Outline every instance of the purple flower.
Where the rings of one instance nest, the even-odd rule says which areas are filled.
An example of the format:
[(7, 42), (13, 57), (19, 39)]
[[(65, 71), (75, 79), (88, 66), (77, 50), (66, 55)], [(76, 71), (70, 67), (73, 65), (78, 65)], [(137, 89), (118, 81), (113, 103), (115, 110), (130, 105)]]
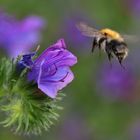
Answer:
[[(88, 53), (90, 50), (91, 45), (90, 42), (90, 38), (83, 36), (79, 30), (77, 29), (76, 24), (77, 24), (82, 21), (88, 22), (89, 21), (85, 18), (82, 18), (85, 16), (83, 15), (80, 16), (80, 14), (78, 15), (70, 15), (70, 18), (66, 18), (64, 21), (63, 28), (61, 29), (64, 29), (60, 31), (63, 32), (63, 33), (65, 37), (71, 45), (72, 46), (74, 46), (74, 49), (78, 49), (79, 52), (79, 47), (81, 52), (83, 50), (85, 54), (86, 50)], [(89, 47), (89, 50), (86, 48)]]
[[(20, 64), (22, 64), (25, 66), (30, 66), (31, 71), (28, 73), (28, 77), (29, 81), (34, 81), (38, 84), (38, 88), (47, 95), (52, 98), (55, 98), (57, 94), (57, 92), (63, 88), (73, 80), (74, 76), (69, 67), (75, 65), (73, 64), (77, 63), (77, 58), (70, 52), (66, 49), (66, 47), (65, 43), (63, 39), (60, 39), (53, 45), (48, 48), (36, 59), (32, 62), (31, 60), (32, 54), (24, 55), (22, 61), (21, 59)], [(28, 59), (30, 63), (26, 63)]]
[(33, 64), (32, 57), (35, 56), (36, 52), (32, 52), (34, 53), (27, 54), (22, 56), (22, 58), (19, 62), (18, 60), (17, 67), (18, 74), (19, 73), (21, 73), (23, 69), (27, 68), (25, 67), (30, 68)]
[(1, 34), (0, 41), (0, 46), (4, 48), (7, 52), (10, 57), (16, 57), (21, 54), (26, 53), (34, 46), (38, 44), (40, 40), (40, 30), (44, 27), (45, 23), (43, 19), (39, 17), (35, 16), (30, 16), (24, 19), (25, 20), (18, 21), (12, 17), (2, 12), (0, 14), (0, 36)]
[(140, 14), (140, 0), (130, 0), (126, 2), (128, 3), (130, 8), (131, 8), (133, 13), (138, 16), (140, 16), (139, 12)]
[(101, 94), (102, 94), (106, 97), (113, 99), (121, 99), (130, 97), (130, 96), (134, 89), (136, 81), (135, 82), (135, 77), (133, 72), (130, 67), (124, 70), (120, 65), (117, 65), (113, 64), (112, 67), (108, 64), (104, 64), (100, 69), (102, 70), (99, 73), (98, 77), (99, 81), (98, 86), (100, 89)]
[(68, 19), (70, 20), (67, 20), (65, 26), (66, 24), (66, 32), (69, 39), (73, 44), (77, 45), (81, 44), (79, 45), (83, 45), (83, 42), (85, 44), (87, 40), (87, 38), (82, 35), (76, 27), (76, 25), (79, 21), (75, 19), (76, 20), (72, 19)]

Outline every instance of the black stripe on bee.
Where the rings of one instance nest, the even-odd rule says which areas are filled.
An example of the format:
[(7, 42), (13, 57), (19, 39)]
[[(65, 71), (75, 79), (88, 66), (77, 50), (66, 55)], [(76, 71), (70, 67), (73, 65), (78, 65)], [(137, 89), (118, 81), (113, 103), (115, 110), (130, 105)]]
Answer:
[(95, 37), (92, 44), (92, 53), (93, 53), (95, 48), (98, 47), (99, 47), (100, 50), (101, 48), (101, 46), (103, 42), (107, 40), (107, 38), (105, 37), (103, 37), (99, 39)]
[(120, 42), (117, 40), (111, 40), (107, 45), (106, 47), (112, 52), (114, 53), (114, 54), (117, 58), (120, 64), (122, 65), (122, 60), (125, 58), (127, 45), (125, 42)]
[(103, 42), (107, 40), (107, 39), (108, 38), (104, 37), (102, 38), (98, 41), (99, 49), (101, 49), (101, 46)]
[(105, 50), (108, 56), (109, 61), (111, 61), (112, 57), (113, 59), (112, 50), (112, 46), (109, 44), (108, 43), (106, 40), (105, 46)]

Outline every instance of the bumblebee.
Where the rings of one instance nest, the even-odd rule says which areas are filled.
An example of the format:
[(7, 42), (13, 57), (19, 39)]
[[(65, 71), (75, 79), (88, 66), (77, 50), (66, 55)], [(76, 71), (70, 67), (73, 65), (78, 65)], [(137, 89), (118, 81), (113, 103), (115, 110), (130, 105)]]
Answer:
[(129, 51), (127, 45), (124, 40), (124, 37), (117, 32), (108, 28), (103, 29), (99, 30), (96, 29), (91, 27), (86, 24), (82, 22), (76, 25), (78, 29), (82, 32), (82, 34), (86, 36), (94, 38), (93, 39), (92, 48), (92, 52), (94, 52), (94, 49), (98, 47), (99, 49), (103, 49), (107, 54), (109, 61), (111, 61), (111, 59), (115, 56), (118, 60), (121, 65), (122, 65), (122, 60), (124, 60), (127, 56)]

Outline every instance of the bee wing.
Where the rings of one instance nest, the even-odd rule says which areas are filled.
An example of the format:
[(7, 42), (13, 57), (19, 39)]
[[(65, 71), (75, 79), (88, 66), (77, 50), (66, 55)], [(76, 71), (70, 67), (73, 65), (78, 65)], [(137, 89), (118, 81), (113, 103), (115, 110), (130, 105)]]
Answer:
[(81, 32), (84, 36), (93, 37), (97, 36), (101, 36), (100, 32), (96, 29), (89, 26), (85, 23), (83, 22), (81, 22), (76, 25), (76, 26), (79, 31), (81, 31)]
[(140, 36), (132, 35), (122, 35), (122, 36), (126, 42), (135, 43), (136, 43), (140, 42)]

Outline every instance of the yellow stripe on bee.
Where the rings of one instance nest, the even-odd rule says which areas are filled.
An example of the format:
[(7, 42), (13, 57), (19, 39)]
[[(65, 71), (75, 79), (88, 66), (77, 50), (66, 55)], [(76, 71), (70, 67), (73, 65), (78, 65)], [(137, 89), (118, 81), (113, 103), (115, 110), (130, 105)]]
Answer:
[(100, 29), (101, 34), (106, 35), (106, 36), (111, 38), (114, 39), (122, 41), (124, 41), (124, 40), (119, 33), (110, 29), (106, 28), (101, 30)]

